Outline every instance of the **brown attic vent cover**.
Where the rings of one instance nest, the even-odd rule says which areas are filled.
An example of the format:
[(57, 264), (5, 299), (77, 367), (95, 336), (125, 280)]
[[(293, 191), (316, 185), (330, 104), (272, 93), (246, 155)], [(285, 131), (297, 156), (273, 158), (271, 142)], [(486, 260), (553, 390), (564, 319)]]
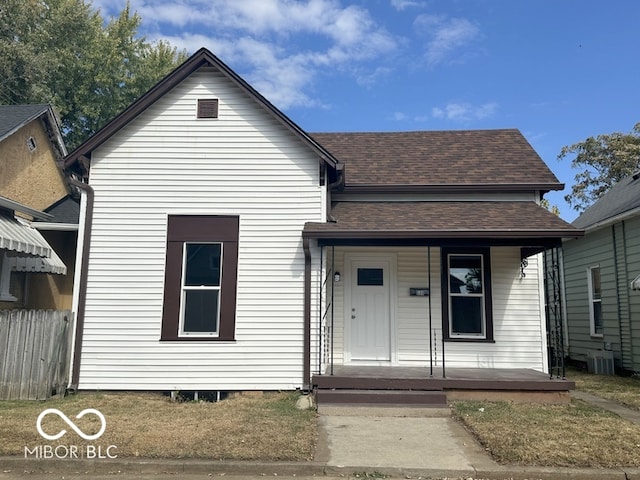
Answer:
[(218, 118), (218, 99), (198, 99), (197, 118)]

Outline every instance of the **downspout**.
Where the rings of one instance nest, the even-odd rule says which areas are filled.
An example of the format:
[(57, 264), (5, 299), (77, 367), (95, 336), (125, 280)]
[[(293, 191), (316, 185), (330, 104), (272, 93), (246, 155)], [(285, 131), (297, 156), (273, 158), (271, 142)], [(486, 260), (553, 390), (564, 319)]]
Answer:
[(336, 223), (337, 220), (331, 214), (331, 205), (332, 207), (331, 192), (334, 191), (339, 191), (343, 189), (345, 181), (344, 169), (344, 165), (340, 164), (336, 166), (336, 172), (338, 176), (337, 180), (334, 182), (329, 184), (327, 188), (327, 193), (326, 197), (327, 201), (326, 207), (327, 219), (328, 222)]
[[(311, 288), (311, 267), (312, 265), (309, 238), (303, 236), (304, 266), (304, 299), (303, 314), (304, 318), (303, 335), (303, 390), (307, 391), (311, 391)], [(344, 185), (344, 166), (340, 164), (336, 166), (337, 180), (327, 186), (326, 207), (327, 221), (335, 223), (336, 219), (331, 214), (331, 192), (334, 190), (341, 190)]]
[(71, 382), (69, 386), (69, 390), (77, 390), (79, 382), (81, 354), (85, 315), (87, 284), (88, 265), (92, 224), (95, 192), (90, 185), (80, 182), (74, 179), (70, 179), (70, 183), (81, 190), (86, 194), (86, 202), (82, 248), (82, 257), (80, 268), (80, 275), (78, 289), (79, 290), (78, 303), (76, 314), (76, 320)]
[(311, 255), (309, 243), (309, 238), (303, 236), (304, 266), (304, 304), (303, 349), (303, 390), (307, 392), (311, 391), (311, 384), (310, 380), (311, 374), (311, 370), (310, 366), (311, 360), (311, 275)]

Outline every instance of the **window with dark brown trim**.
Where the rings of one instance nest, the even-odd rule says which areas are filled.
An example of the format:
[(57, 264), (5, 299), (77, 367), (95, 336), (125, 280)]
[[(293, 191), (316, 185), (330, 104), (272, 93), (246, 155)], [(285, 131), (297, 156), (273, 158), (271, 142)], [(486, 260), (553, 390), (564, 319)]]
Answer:
[(161, 337), (162, 341), (188, 340), (199, 340), (226, 341), (235, 339), (235, 318), (239, 225), (239, 218), (235, 216), (169, 215), (168, 220), (167, 247), (165, 267), (165, 281)]
[(492, 305), (491, 294), (490, 257), (489, 248), (465, 249), (442, 248), (442, 286), (443, 332), (445, 340), (468, 341), (493, 341)]

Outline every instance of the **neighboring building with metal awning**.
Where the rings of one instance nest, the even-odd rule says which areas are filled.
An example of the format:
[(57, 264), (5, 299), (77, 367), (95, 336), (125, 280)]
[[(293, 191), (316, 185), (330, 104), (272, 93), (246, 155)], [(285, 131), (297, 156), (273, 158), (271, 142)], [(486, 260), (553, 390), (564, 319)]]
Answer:
[(32, 227), (27, 220), (16, 217), (16, 212), (29, 216), (35, 219), (46, 220), (52, 216), (13, 201), (4, 197), (0, 197), (0, 302), (13, 302), (18, 298), (10, 292), (12, 272), (50, 273), (64, 275), (68, 272), (63, 262), (39, 231)]
[(5, 279), (10, 275), (10, 284), (8, 288), (15, 300), (5, 301), (0, 300), (0, 309), (68, 310), (72, 306), (79, 209), (79, 195), (75, 194), (61, 161), (67, 153), (60, 129), (61, 122), (52, 105), (37, 104), (33, 105), (0, 105), (0, 197), (4, 198), (0, 216), (0, 257), (11, 259), (4, 262)]

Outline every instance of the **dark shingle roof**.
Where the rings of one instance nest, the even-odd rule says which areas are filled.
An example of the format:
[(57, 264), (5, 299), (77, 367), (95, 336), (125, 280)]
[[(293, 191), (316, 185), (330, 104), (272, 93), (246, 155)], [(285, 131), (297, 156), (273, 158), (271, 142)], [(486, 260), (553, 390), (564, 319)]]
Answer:
[(52, 205), (45, 210), (46, 213), (53, 215), (53, 219), (49, 220), (49, 223), (74, 224), (79, 224), (80, 208), (79, 202), (75, 199), (69, 196), (67, 196)]
[(389, 132), (381, 133), (314, 133), (310, 135), (345, 165), (346, 186), (381, 185), (527, 185), (547, 186), (543, 190), (564, 188), (523, 136), (517, 129), (498, 130)]
[(640, 207), (640, 175), (635, 175), (623, 179), (616, 184), (596, 202), (578, 217), (572, 224), (578, 228), (585, 229), (612, 218), (612, 217), (629, 212)]
[(582, 232), (534, 202), (468, 202), (464, 201), (442, 202), (358, 202), (347, 201), (336, 203), (332, 209), (332, 216), (336, 219), (335, 223), (308, 222), (304, 230), (306, 236), (322, 238), (344, 238), (377, 237), (429, 238), (441, 237), (458, 238), (548, 238), (581, 236)]
[(47, 112), (49, 108), (49, 105), (43, 104), (36, 104), (34, 105), (0, 105), (0, 140), (11, 134), (20, 127)]

